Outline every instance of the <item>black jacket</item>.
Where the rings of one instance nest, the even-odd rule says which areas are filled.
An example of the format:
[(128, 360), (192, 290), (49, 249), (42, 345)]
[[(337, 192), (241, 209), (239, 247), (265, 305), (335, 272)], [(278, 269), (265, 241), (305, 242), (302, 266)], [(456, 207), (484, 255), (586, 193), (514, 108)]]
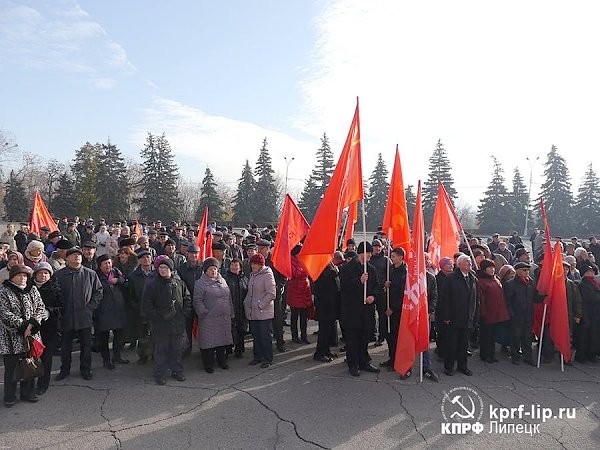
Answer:
[(407, 265), (403, 262), (401, 266), (397, 268), (392, 265), (390, 268), (390, 286), (389, 290), (390, 304), (390, 309), (395, 313), (401, 313), (402, 309), (405, 288), (407, 275)]
[(171, 335), (182, 334), (185, 329), (185, 324), (186, 318), (191, 314), (191, 296), (184, 282), (178, 278), (173, 278), (165, 279), (156, 274), (147, 279), (142, 297), (142, 316), (148, 319), (151, 325), (153, 335)]
[(320, 321), (334, 321), (338, 319), (340, 314), (340, 304), (341, 300), (340, 293), (340, 288), (338, 274), (338, 270), (334, 269), (331, 262), (323, 271), (314, 284), (313, 289), (316, 317)]
[(459, 270), (455, 270), (452, 274), (448, 275), (438, 293), (439, 297), (438, 320), (441, 322), (449, 321), (449, 326), (455, 328), (461, 329), (472, 328), (479, 302), (477, 280), (471, 271), (467, 276), (468, 280), (465, 280), (463, 273)]
[[(45, 283), (37, 288), (39, 292), (49, 315), (47, 320), (42, 321), (41, 326), (42, 333), (51, 333), (58, 330), (63, 312), (63, 302), (61, 289), (55, 277), (52, 277)], [(34, 284), (32, 279), (29, 284)]]
[(228, 286), (230, 291), (236, 320), (246, 321), (244, 306), (244, 300), (248, 291), (248, 279), (242, 271), (238, 276), (228, 270), (225, 274), (224, 278)]
[(93, 313), (99, 304), (103, 296), (103, 289), (96, 272), (82, 266), (77, 271), (66, 267), (58, 271), (54, 275), (60, 286), (63, 296), (64, 308), (61, 323), (62, 329), (66, 331), (71, 330), (78, 330), (92, 327), (93, 323)]
[(184, 281), (191, 295), (193, 296), (195, 282), (203, 275), (202, 263), (199, 261), (197, 265), (191, 266), (188, 261), (177, 268), (177, 272), (182, 280)]
[(533, 324), (533, 303), (535, 303), (537, 298), (536, 288), (534, 280), (529, 277), (526, 282), (517, 277), (504, 283), (504, 294), (510, 317), (512, 322), (516, 323), (529, 324)]
[[(340, 322), (342, 327), (349, 329), (369, 330), (374, 330), (375, 324), (375, 303), (370, 304), (364, 304), (364, 288), (360, 278), (364, 269), (357, 257), (340, 267), (339, 279), (340, 278), (341, 301)], [(367, 283), (367, 296), (375, 296), (378, 291), (378, 280), (375, 268), (371, 264), (367, 264), (367, 269), (369, 277)]]
[(438, 298), (438, 293), (437, 280), (435, 276), (429, 272), (426, 272), (427, 283), (428, 305), (428, 313), (432, 315), (436, 309)]
[(125, 280), (121, 272), (116, 268), (112, 270), (113, 276), (118, 277), (118, 283), (115, 285), (109, 282), (108, 277), (99, 271), (97, 273), (103, 288), (103, 297), (98, 307), (95, 311), (95, 330), (99, 331), (103, 331), (124, 329), (127, 324), (126, 302), (124, 292), (126, 288)]
[[(129, 275), (128, 282), (129, 297), (132, 309), (139, 311), (141, 310), (141, 304), (143, 292), (147, 278), (150, 276), (143, 273), (141, 266), (139, 266)], [(153, 273), (151, 269), (150, 273)]]

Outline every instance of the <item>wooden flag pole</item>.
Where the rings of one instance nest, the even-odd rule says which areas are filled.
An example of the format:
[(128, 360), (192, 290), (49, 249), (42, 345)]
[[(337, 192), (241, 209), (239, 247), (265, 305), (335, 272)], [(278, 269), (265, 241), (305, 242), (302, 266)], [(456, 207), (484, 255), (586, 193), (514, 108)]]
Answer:
[(542, 348), (543, 338), (545, 325), (545, 321), (547, 310), (547, 304), (544, 304), (543, 319), (542, 317), (541, 331), (538, 345), (538, 349), (537, 368), (539, 369), (540, 365)]
[[(387, 307), (385, 317), (386, 315), (387, 326), (387, 330), (388, 334), (391, 333), (391, 319), (388, 315), (387, 317), (387, 312), (390, 308), (390, 287), (386, 288), (386, 302)], [(391, 244), (389, 238), (388, 240), (388, 244), (387, 271), (387, 282), (390, 282), (390, 264), (391, 248)]]
[[(367, 265), (367, 257), (366, 245), (367, 241), (366, 230), (366, 217), (364, 199), (361, 203), (362, 215), (363, 237), (363, 243), (364, 265), (364, 272), (362, 273), (368, 274)], [(364, 304), (367, 304), (366, 300), (367, 294), (367, 283), (364, 283), (363, 288), (363, 298)]]

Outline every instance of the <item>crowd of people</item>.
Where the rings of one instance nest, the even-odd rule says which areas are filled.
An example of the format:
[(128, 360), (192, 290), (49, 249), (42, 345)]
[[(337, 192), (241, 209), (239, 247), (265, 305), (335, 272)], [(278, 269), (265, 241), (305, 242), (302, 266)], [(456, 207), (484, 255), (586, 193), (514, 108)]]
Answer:
[[(10, 223), (0, 239), (0, 350), (4, 360), (4, 404), (8, 407), (15, 405), (19, 380), (21, 401), (36, 402), (50, 385), (53, 354), (60, 353), (61, 365), (55, 381), (70, 377), (73, 342), (80, 346), (79, 371), (84, 380), (92, 380), (92, 352), (99, 352), (106, 370), (130, 363), (124, 348), (136, 349), (139, 365), (153, 360), (153, 375), (158, 385), (165, 385), (168, 375), (178, 381), (186, 380), (182, 359), (191, 354), (196, 341), (206, 373), (229, 369), (228, 358), (244, 358), (248, 334), (253, 338), (249, 365), (267, 368), (273, 364), (273, 342), (278, 353), (287, 351), (283, 327), (289, 324), (292, 343), (309, 346), (308, 319), (319, 322), (313, 360), (327, 364), (339, 356), (333, 350), (340, 346), (351, 376), (393, 368), (407, 274), (404, 250), (391, 244), (380, 230), (372, 242), (347, 241), (316, 280), (311, 280), (297, 257), (301, 243), (291, 251), (291, 279), (287, 279), (273, 267), (272, 250), (277, 231), (272, 225), (262, 229), (251, 223), (240, 231), (210, 223), (212, 238), (211, 256), (202, 260), (196, 241), (200, 224), (121, 223), (61, 218), (56, 232), (42, 226), (40, 234), (30, 233), (25, 223), (17, 231)], [(531, 239), (535, 264), (517, 232), (505, 240), (495, 233), (488, 242), (471, 235), (454, 257), (443, 257), (436, 268), (429, 260), (427, 271), (427, 289), (432, 341), (436, 342), (435, 351), (448, 377), (456, 370), (470, 377), (468, 360), (477, 348), (482, 362), (497, 363), (497, 347), (508, 355), (513, 364), (534, 364), (531, 345), (535, 340), (535, 308), (544, 298), (535, 290), (545, 237), (537, 229)], [(600, 246), (594, 237), (584, 243), (575, 238), (564, 245), (569, 319), (577, 363), (596, 362), (600, 351), (600, 286), (595, 258), (600, 256)], [(45, 346), (42, 356), (43, 374), (33, 380), (21, 380), (15, 376), (18, 363), (28, 355), (31, 336)], [(375, 365), (368, 352), (369, 344), (388, 346), (388, 360)], [(545, 364), (555, 360), (556, 353), (549, 333), (544, 333), (541, 344)], [(426, 380), (438, 381), (429, 351), (423, 352), (423, 373)], [(399, 376), (403, 379), (411, 377), (411, 370)]]

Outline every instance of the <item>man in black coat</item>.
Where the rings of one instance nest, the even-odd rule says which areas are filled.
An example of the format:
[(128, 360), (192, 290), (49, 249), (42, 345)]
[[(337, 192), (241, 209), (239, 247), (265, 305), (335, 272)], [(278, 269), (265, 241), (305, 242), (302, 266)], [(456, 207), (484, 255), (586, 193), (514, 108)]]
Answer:
[(248, 325), (246, 317), (243, 303), (248, 290), (248, 279), (242, 270), (242, 262), (237, 258), (232, 259), (228, 269), (224, 276), (230, 291), (234, 310), (233, 329), (233, 336), (235, 347), (235, 354), (236, 358), (241, 358), (245, 350), (244, 340)]
[[(395, 356), (404, 295), (407, 273), (407, 266), (404, 260), (405, 252), (403, 248), (399, 247), (393, 249), (391, 254), (392, 266), (390, 269), (390, 280), (385, 282), (385, 288), (389, 293), (389, 308), (386, 307), (385, 314), (390, 319), (390, 332), (386, 337), (388, 345), (388, 351), (389, 359), (379, 365), (393, 369)], [(384, 299), (387, 304), (387, 292)]]
[[(375, 268), (367, 263), (367, 272), (364, 274), (364, 263), (370, 259), (372, 252), (372, 247), (370, 243), (360, 242), (358, 249), (358, 256), (341, 267), (340, 271), (341, 309), (340, 320), (346, 340), (346, 358), (351, 376), (360, 376), (360, 369), (378, 374), (379, 369), (370, 364), (370, 358), (367, 349), (369, 340), (374, 331), (375, 323), (375, 296), (378, 290), (378, 282)], [(364, 287), (366, 283), (366, 300), (364, 296)]]
[(381, 346), (386, 339), (388, 332), (388, 316), (386, 315), (387, 305), (387, 299), (384, 290), (384, 285), (387, 279), (387, 271), (388, 265), (392, 266), (389, 258), (384, 254), (382, 242), (378, 239), (374, 239), (372, 243), (373, 254), (369, 262), (376, 270), (378, 281), (378, 291), (376, 295), (376, 307), (378, 319), (378, 334), (375, 346)]
[(467, 255), (462, 255), (457, 258), (457, 269), (445, 279), (439, 293), (439, 299), (440, 303), (438, 308), (439, 320), (446, 325), (445, 333), (446, 341), (444, 351), (444, 365), (446, 375), (452, 376), (456, 360), (458, 371), (470, 377), (472, 373), (467, 366), (468, 330), (472, 328), (479, 299), (478, 287), (476, 278), (471, 270), (471, 260)]
[(340, 299), (339, 268), (344, 262), (344, 255), (339, 251), (335, 253), (331, 262), (323, 271), (314, 284), (313, 289), (316, 317), (318, 324), (318, 334), (316, 350), (313, 357), (314, 361), (331, 362), (336, 355), (330, 351), (330, 344), (335, 341), (337, 330), (336, 321), (339, 317)]
[(167, 372), (171, 370), (171, 376), (178, 381), (185, 381), (182, 362), (182, 336), (185, 329), (186, 318), (191, 314), (191, 296), (184, 282), (179, 278), (174, 278), (175, 271), (173, 261), (168, 258), (159, 263), (156, 275), (147, 280), (142, 298), (142, 315), (150, 320), (154, 343), (154, 359), (155, 363), (154, 374), (157, 384), (165, 386)]
[(532, 340), (533, 304), (537, 298), (536, 288), (534, 280), (529, 276), (530, 272), (530, 264), (523, 262), (519, 262), (514, 266), (516, 273), (515, 279), (508, 281), (504, 284), (504, 293), (510, 317), (511, 347), (511, 359), (513, 364), (518, 365), (521, 358), (519, 350), (521, 350), (524, 362), (530, 365), (534, 365), (531, 344)]
[(134, 322), (133, 326), (137, 326), (137, 334), (138, 342), (137, 349), (139, 358), (138, 363), (142, 364), (146, 363), (151, 355), (151, 347), (149, 327), (148, 321), (141, 318), (141, 305), (142, 297), (146, 281), (153, 271), (152, 260), (152, 255), (149, 249), (143, 249), (138, 252), (138, 266), (131, 273), (128, 278), (129, 292), (129, 297), (131, 300), (131, 311), (138, 314), (129, 316)]
[[(202, 265), (202, 261), (199, 261), (199, 255), (200, 249), (194, 242), (188, 246), (187, 251), (188, 258), (186, 262), (180, 266), (177, 270), (178, 275), (184, 282), (193, 299), (193, 297), (195, 282), (203, 275)], [(194, 318), (196, 314), (193, 307), (191, 313), (186, 319), (186, 331), (188, 338), (188, 343), (187, 347), (183, 349), (183, 356), (185, 357), (192, 353), (192, 333)]]
[(103, 289), (96, 272), (82, 266), (82, 250), (76, 246), (66, 251), (66, 266), (54, 274), (62, 291), (64, 307), (61, 323), (63, 335), (61, 351), (61, 369), (55, 379), (58, 381), (69, 377), (71, 366), (71, 357), (73, 338), (78, 336), (80, 344), (80, 371), (83, 378), (87, 380), (92, 379), (91, 363), (93, 313), (98, 306), (103, 297)]

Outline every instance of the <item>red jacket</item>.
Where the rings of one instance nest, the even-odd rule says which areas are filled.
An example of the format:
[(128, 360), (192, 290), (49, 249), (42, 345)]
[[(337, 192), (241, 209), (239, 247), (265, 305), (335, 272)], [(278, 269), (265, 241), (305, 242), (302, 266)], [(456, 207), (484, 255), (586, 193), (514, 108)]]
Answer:
[(310, 282), (307, 273), (302, 266), (299, 260), (296, 256), (291, 256), (291, 278), (288, 282), (286, 288), (287, 295), (286, 300), (287, 304), (291, 307), (298, 308), (309, 308), (312, 304), (312, 295)]
[(485, 324), (493, 324), (509, 320), (510, 318), (507, 305), (504, 296), (503, 288), (499, 280), (496, 276), (491, 276), (482, 271), (478, 271), (477, 276), (479, 282), (480, 296), (480, 321)]

